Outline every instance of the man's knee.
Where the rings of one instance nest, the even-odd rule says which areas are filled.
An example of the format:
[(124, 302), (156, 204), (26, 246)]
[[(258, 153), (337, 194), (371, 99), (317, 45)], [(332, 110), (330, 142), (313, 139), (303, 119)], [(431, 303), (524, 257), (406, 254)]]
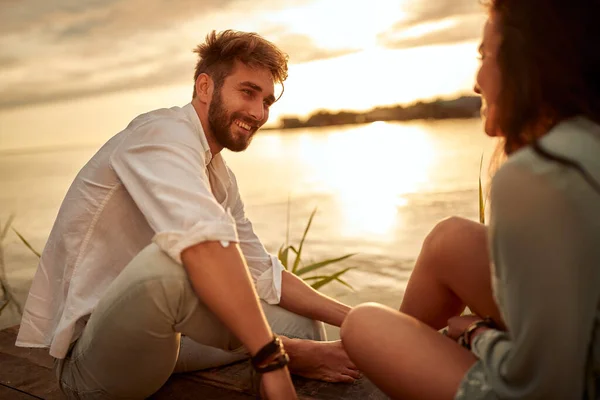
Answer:
[(304, 339), (321, 341), (326, 340), (325, 328), (322, 322), (313, 320), (293, 313), (277, 305), (271, 305), (261, 300), (261, 304), (266, 317), (271, 328), (277, 334), (292, 338)]
[(187, 275), (183, 266), (174, 261), (170, 256), (159, 248), (156, 244), (152, 243), (143, 249), (133, 258), (124, 271), (134, 275), (140, 280), (167, 278), (174, 278), (187, 279)]

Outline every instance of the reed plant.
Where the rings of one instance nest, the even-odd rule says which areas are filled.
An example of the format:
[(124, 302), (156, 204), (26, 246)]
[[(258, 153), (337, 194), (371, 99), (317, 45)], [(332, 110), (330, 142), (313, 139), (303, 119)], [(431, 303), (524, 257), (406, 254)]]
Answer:
[(478, 201), (479, 209), (479, 221), (481, 224), (485, 224), (485, 214), (486, 202), (483, 196), (482, 184), (481, 177), (483, 159), (483, 155), (481, 156), (479, 173), (478, 186), (479, 184), (478, 189), (479, 203)]
[(24, 245), (34, 254), (39, 258), (41, 257), (40, 253), (25, 239), (23, 235), (18, 232), (12, 225), (14, 219), (14, 215), (10, 215), (5, 224), (0, 221), (0, 296), (0, 315), (7, 306), (12, 305), (19, 316), (22, 314), (22, 307), (16, 298), (13, 290), (8, 283), (6, 273), (6, 267), (4, 255), (4, 242), (8, 234), (9, 230), (13, 231)]
[(4, 244), (14, 219), (14, 215), (10, 215), (4, 224), (0, 220), (0, 315), (9, 305), (14, 308), (18, 315), (21, 315), (22, 311), (22, 307), (17, 300), (12, 289), (7, 280), (4, 248)]
[(302, 236), (297, 246), (289, 245), (289, 221), (290, 209), (288, 200), (286, 241), (280, 248), (278, 252), (278, 258), (285, 268), (311, 285), (314, 289), (318, 290), (324, 286), (335, 281), (338, 282), (352, 290), (355, 289), (341, 277), (346, 273), (355, 267), (347, 267), (330, 274), (324, 274), (308, 275), (318, 271), (325, 267), (345, 260), (357, 254), (355, 253), (346, 254), (342, 256), (312, 263), (305, 265), (302, 258), (304, 249), (305, 241), (318, 208), (314, 209), (310, 215)]
[[(351, 253), (338, 257), (312, 263), (305, 265), (302, 258), (305, 242), (317, 210), (316, 207), (311, 213), (298, 246), (289, 245), (289, 203), (288, 205), (288, 221), (287, 226), (286, 241), (279, 250), (278, 257), (285, 268), (309, 283), (314, 289), (318, 290), (324, 286), (334, 281), (338, 282), (352, 290), (355, 289), (341, 277), (355, 267), (347, 267), (330, 274), (310, 274), (315, 273), (325, 267), (345, 260), (355, 255), (357, 253)], [(22, 315), (22, 308), (15, 296), (13, 290), (7, 281), (4, 254), (4, 242), (10, 230), (14, 232), (23, 244), (40, 259), (40, 254), (29, 242), (22, 234), (12, 227), (12, 223), (14, 219), (14, 215), (10, 215), (4, 225), (0, 220), (0, 315), (7, 306), (13, 306), (18, 315)]]

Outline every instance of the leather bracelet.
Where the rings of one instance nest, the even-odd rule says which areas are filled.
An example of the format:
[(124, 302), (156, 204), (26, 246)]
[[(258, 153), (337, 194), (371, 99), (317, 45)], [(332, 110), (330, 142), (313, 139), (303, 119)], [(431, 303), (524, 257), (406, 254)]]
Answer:
[(282, 352), (284, 353), (281, 341), (281, 339), (274, 334), (273, 340), (268, 343), (264, 346), (251, 358), (251, 362), (254, 369), (260, 368), (263, 363), (271, 357), (276, 354)]
[(264, 366), (254, 366), (256, 372), (262, 374), (276, 370), (285, 367), (289, 362), (289, 358), (288, 354), (283, 350), (282, 353), (276, 357), (273, 361), (268, 364)]
[(472, 334), (478, 329), (482, 327), (493, 329), (498, 329), (498, 327), (491, 317), (488, 316), (481, 320), (476, 321), (470, 324), (466, 330), (462, 334), (459, 338), (459, 344), (470, 351), (471, 349)]

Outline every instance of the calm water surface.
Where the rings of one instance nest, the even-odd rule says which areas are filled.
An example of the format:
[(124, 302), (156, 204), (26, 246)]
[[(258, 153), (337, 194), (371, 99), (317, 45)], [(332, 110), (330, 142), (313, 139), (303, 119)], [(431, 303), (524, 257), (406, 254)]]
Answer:
[[(442, 218), (452, 215), (478, 220), (478, 182), (480, 159), (484, 156), (484, 180), (487, 176), (486, 165), (496, 143), (481, 133), (481, 122), (475, 119), (403, 123), (385, 123), (288, 131), (267, 131), (259, 133), (248, 150), (242, 153), (226, 153), (225, 158), (236, 174), (248, 215), (267, 248), (274, 253), (284, 243), (289, 225), (290, 243), (298, 243), (312, 209), (318, 209), (305, 245), (306, 260), (318, 260), (350, 253), (359, 253), (342, 264), (356, 268), (346, 275), (346, 280), (358, 290), (352, 293), (338, 283), (327, 287), (326, 292), (351, 303), (369, 300), (398, 301), (427, 232)], [(97, 146), (0, 152), (0, 220), (4, 221), (11, 212), (17, 214), (13, 225), (28, 238), (36, 248), (42, 249), (64, 195), (75, 175), (101, 144), (99, 139)], [(5, 243), (6, 260), (9, 278), (23, 298), (37, 264), (34, 258), (12, 233)]]

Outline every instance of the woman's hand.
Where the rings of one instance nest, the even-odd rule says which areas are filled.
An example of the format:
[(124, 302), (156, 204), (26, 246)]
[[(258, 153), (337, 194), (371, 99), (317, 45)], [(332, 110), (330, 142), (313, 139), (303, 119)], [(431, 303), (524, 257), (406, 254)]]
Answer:
[[(464, 315), (460, 316), (453, 317), (448, 320), (448, 325), (447, 336), (456, 341), (463, 333), (472, 323), (484, 319), (476, 315)], [(473, 333), (472, 338), (473, 338), (483, 330), (490, 329), (485, 327), (482, 327)]]

